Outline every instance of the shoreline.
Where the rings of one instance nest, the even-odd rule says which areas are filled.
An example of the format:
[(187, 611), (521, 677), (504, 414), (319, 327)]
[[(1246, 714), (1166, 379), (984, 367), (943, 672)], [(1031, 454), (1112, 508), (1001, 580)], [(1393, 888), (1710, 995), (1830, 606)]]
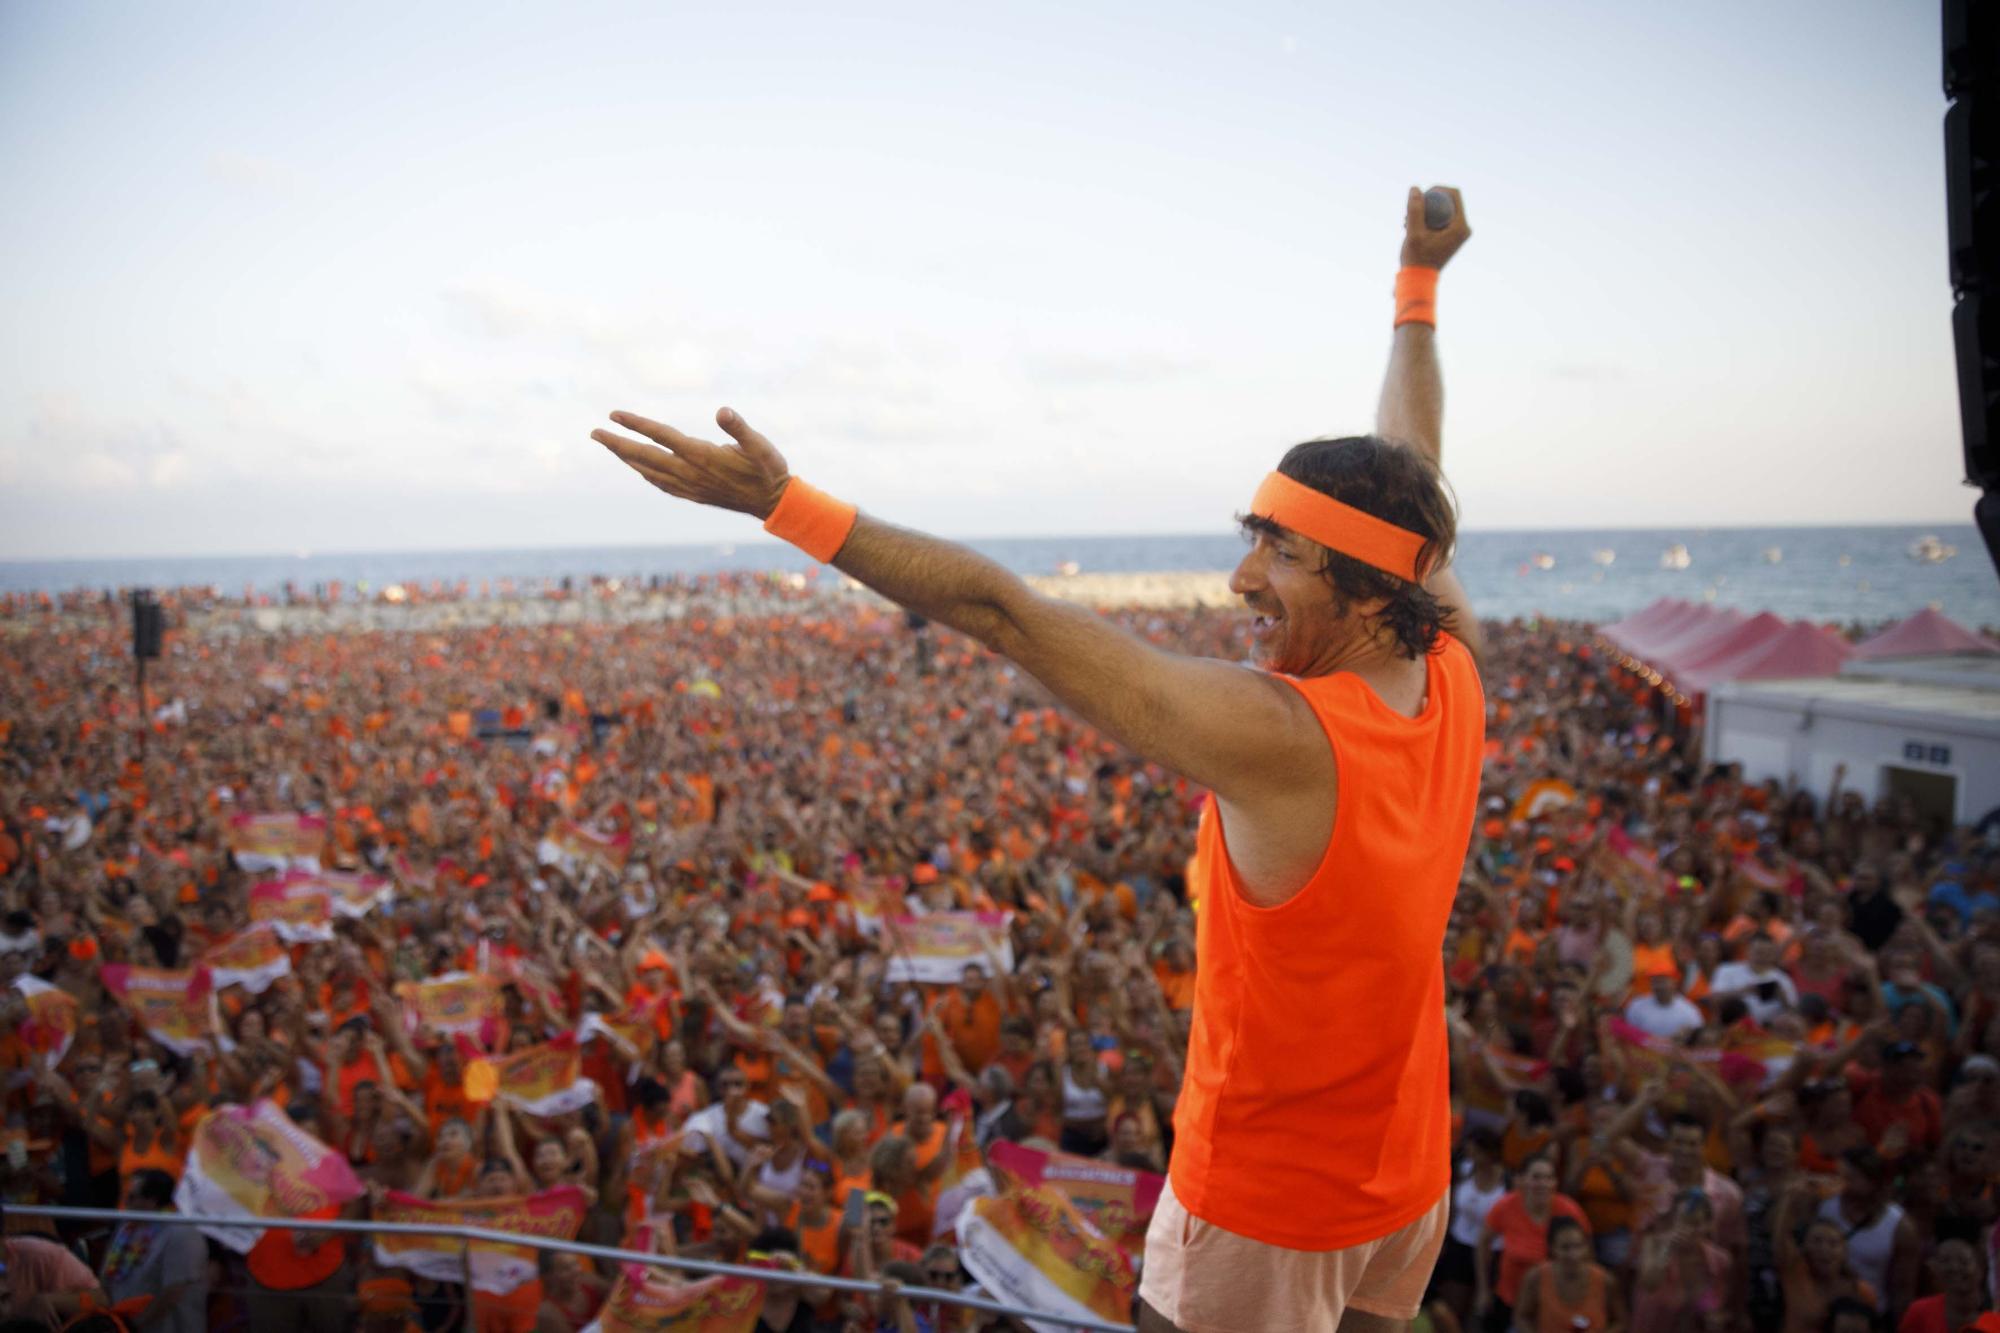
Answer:
[[(891, 604), (852, 580), (839, 576), (832, 580), (773, 589), (708, 587), (661, 589), (596, 587), (563, 597), (492, 597), (397, 603), (382, 599), (266, 606), (235, 605), (189, 610), (178, 617), (177, 632), (203, 638), (350, 632), (435, 632), (499, 625), (527, 627), (596, 624), (643, 624), (710, 616), (764, 615), (869, 606), (887, 609)], [(1241, 602), (1227, 587), (1228, 574), (1210, 571), (1162, 571), (1158, 572), (1030, 576), (1025, 581), (1041, 594), (1092, 607), (1135, 609), (1232, 608)]]

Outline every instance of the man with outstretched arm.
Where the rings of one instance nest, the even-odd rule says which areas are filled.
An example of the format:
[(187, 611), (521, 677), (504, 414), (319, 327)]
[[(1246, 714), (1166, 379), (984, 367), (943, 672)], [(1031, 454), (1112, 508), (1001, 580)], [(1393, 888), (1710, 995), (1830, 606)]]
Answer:
[(1449, 564), (1457, 518), (1438, 469), (1442, 391), (1434, 344), (1436, 275), (1469, 235), (1461, 205), (1443, 230), (1426, 228), (1421, 192), (1409, 192), (1395, 332), (1376, 436), (1315, 440), (1293, 447), (1259, 486), (1242, 521), (1252, 545), (1229, 583), (1253, 614), (1255, 667), (1162, 651), (1087, 610), (1039, 595), (1001, 566), (961, 546), (873, 519), (793, 478), (774, 446), (727, 407), (716, 418), (734, 445), (715, 445), (623, 411), (611, 419), (649, 442), (601, 429), (592, 436), (668, 495), (755, 515), (772, 531), (910, 610), (959, 630), (1019, 664), (1098, 731), (1208, 789), (1191, 889), (1201, 903), (1194, 1019), (1169, 1180), (1147, 1240), (1141, 1328), (1201, 1332), (1394, 1328), (1415, 1315), (1446, 1229), (1450, 1175), (1448, 1056), (1440, 950), (1476, 807), (1485, 708), (1476, 669), (1479, 630)]

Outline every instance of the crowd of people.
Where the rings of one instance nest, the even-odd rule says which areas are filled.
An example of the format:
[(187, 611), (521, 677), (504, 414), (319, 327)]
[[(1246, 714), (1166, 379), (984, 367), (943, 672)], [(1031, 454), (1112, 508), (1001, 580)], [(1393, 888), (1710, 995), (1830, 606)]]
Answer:
[[(1000, 1142), (1164, 1171), (1198, 964), (1185, 878), (1201, 791), (1108, 745), (1000, 659), (877, 604), (740, 581), (671, 621), (332, 635), (172, 636), (143, 701), (133, 695), (121, 605), (79, 603), (0, 639), (0, 981), (6, 982), (4, 1201), (171, 1211), (193, 1132), (214, 1107), (268, 1100), (346, 1158), (368, 1189), (341, 1211), (364, 1221), (390, 1192), (437, 1201), (580, 1187), (585, 1241), (706, 1258), (758, 1260), (885, 1284), (874, 1296), (770, 1283), (758, 1328), (932, 1330), (1011, 1325), (901, 1291), (966, 1288), (946, 1182), (963, 1152)], [(1451, 1232), (1421, 1322), (1437, 1329), (1954, 1331), (1989, 1311), (2000, 1156), (2000, 849), (1895, 803), (1702, 769), (1687, 718), (1574, 624), (1489, 625), (1483, 802), (1441, 961), (1451, 997), (1457, 1175)], [(579, 1330), (594, 1320), (615, 1272), (564, 1254), (503, 1296), (398, 1268), (357, 1238), (273, 1228), (245, 1255), (181, 1226), (54, 1224), (15, 1212), (6, 1219), (4, 1314), (29, 1327)], [(229, 850), (231, 816), (270, 811), (323, 816), (329, 863), (394, 879), (394, 898), (290, 949), (286, 975), (211, 993), (208, 1040), (180, 1052), (156, 1040), (103, 984), (107, 964), (186, 970), (250, 927), (251, 872)], [(1009, 913), (1004, 945), (937, 985), (893, 979), (891, 914)], [(586, 1107), (542, 1117), (494, 1096), (470, 1067), (572, 1033), (599, 1095)], [(458, 973), (496, 977), (505, 1018), (474, 1042), (414, 1023), (397, 985)], [(1238, 611), (1119, 612), (1132, 630), (1182, 651), (1242, 659), (1248, 631)], [(75, 998), (81, 1021), (59, 1056), (29, 1015), (29, 978)], [(549, 855), (557, 828), (581, 830), (617, 856)], [(1299, 1016), (1337, 1043), (1340, 1014)]]

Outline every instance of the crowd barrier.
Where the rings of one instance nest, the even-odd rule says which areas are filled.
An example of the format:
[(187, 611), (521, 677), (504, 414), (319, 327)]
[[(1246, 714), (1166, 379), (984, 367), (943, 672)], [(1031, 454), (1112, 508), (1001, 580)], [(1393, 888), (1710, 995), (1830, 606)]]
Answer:
[[(728, 1264), (476, 1228), (361, 1221), (286, 1219), (285, 1229), (361, 1234), (404, 1234), (442, 1236), (458, 1241), (469, 1268), (469, 1245), (476, 1240), (571, 1254), (594, 1259), (672, 1269), (701, 1276), (727, 1275), (827, 1290), (874, 1294), (883, 1289), (880, 1282)], [(1049, 1325), (1107, 1333), (1134, 1333), (1132, 1326), (1033, 1310), (966, 1294), (930, 1288), (902, 1286), (899, 1295), (915, 1303), (950, 1305)], [(60, 1221), (139, 1222), (157, 1224), (243, 1228), (246, 1219), (202, 1216), (171, 1212), (147, 1212), (10, 1203), (5, 1210), (10, 1217), (37, 1217)]]

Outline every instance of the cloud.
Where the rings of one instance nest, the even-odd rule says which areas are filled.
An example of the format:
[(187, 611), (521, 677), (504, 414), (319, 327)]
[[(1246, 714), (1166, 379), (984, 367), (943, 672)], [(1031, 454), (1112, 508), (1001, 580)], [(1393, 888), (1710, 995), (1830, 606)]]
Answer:
[(1155, 351), (1109, 353), (1074, 351), (1045, 351), (1026, 354), (1022, 360), (1024, 373), (1037, 382), (1073, 388), (1138, 385), (1190, 378), (1204, 372), (1203, 363), (1191, 358)]
[(1576, 383), (1608, 383), (1622, 380), (1628, 377), (1628, 368), (1612, 364), (1579, 362), (1555, 364), (1544, 367), (1543, 374), (1549, 378)]
[(181, 489), (189, 483), (195, 471), (190, 453), (173, 427), (160, 420), (115, 419), (94, 414), (74, 399), (59, 395), (41, 396), (20, 432), (13, 439), (0, 439), (0, 477), (10, 485), (33, 486), (54, 491), (110, 492)]
[(596, 307), (501, 282), (479, 280), (452, 285), (439, 293), (440, 299), (484, 338), (501, 343), (516, 343), (539, 358), (536, 379), (546, 397), (552, 386), (546, 371), (549, 352), (571, 356), (578, 380), (669, 394), (703, 391), (717, 381), (713, 340), (698, 341), (657, 313), (634, 316), (610, 314)]
[(244, 191), (286, 196), (300, 193), (304, 187), (304, 178), (294, 168), (274, 160), (233, 151), (218, 151), (211, 154), (204, 165), (211, 179)]
[(457, 285), (440, 291), (440, 299), (449, 307), (468, 317), (478, 331), (496, 340), (509, 340), (536, 334), (559, 334), (574, 330), (575, 312), (558, 306), (547, 298), (498, 284), (481, 282)]

